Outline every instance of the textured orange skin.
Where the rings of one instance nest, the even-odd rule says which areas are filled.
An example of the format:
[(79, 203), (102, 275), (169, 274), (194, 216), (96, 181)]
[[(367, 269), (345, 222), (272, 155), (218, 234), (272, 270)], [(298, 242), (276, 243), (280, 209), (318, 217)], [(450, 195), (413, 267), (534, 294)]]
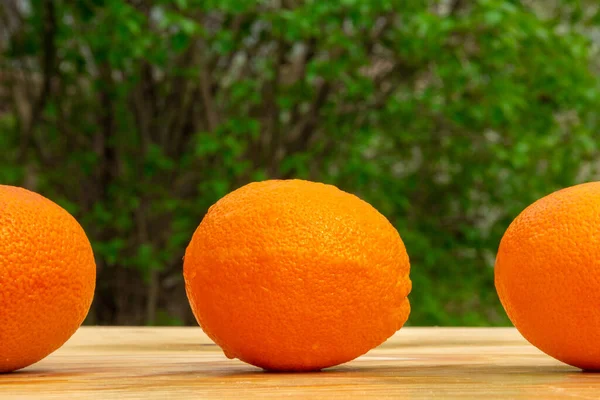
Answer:
[(409, 259), (400, 236), (388, 220), (367, 203), (333, 186), (298, 180), (274, 180), (249, 184), (227, 195), (211, 207), (193, 236), (185, 255), (184, 272), (187, 293), (194, 313), (201, 327), (223, 350), (226, 355), (269, 370), (306, 371), (317, 370), (349, 361), (384, 342), (405, 323), (411, 310), (407, 296), (411, 290)]
[(528, 341), (547, 354), (565, 363), (587, 370), (600, 370), (600, 182), (579, 185), (558, 191), (537, 201), (524, 210), (510, 225), (501, 242), (495, 268), (495, 283), (499, 297), (509, 317), (515, 326)]
[(0, 372), (9, 372), (26, 367), (42, 359), (63, 345), (82, 323), (90, 307), (94, 292), (96, 268), (90, 244), (82, 228), (70, 214), (56, 204), (40, 195), (21, 188), (0, 185)]

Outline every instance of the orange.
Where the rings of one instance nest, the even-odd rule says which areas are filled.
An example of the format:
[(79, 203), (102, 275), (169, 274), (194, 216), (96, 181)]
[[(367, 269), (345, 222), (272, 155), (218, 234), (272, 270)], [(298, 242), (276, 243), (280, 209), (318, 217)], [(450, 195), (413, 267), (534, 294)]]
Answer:
[(227, 195), (211, 207), (194, 234), (185, 254), (184, 273), (188, 298), (197, 320), (208, 336), (221, 347), (226, 355), (268, 370), (306, 371), (317, 370), (350, 361), (385, 341), (406, 322), (411, 308), (407, 297), (411, 289), (409, 277), (409, 259), (400, 236), (387, 219), (366, 202), (333, 186), (300, 180), (272, 180), (249, 184)]
[(70, 214), (56, 204), (40, 195), (21, 188), (0, 185), (0, 372), (7, 372), (23, 368), (42, 359), (63, 345), (83, 322), (92, 301), (95, 284), (95, 263), (90, 244), (82, 228)]
[(558, 191), (539, 200), (528, 207), (512, 222), (501, 241), (495, 267), (495, 283), (499, 297), (511, 321), (526, 339), (542, 351), (565, 363), (587, 370), (600, 370), (600, 182), (593, 182), (579, 185)]

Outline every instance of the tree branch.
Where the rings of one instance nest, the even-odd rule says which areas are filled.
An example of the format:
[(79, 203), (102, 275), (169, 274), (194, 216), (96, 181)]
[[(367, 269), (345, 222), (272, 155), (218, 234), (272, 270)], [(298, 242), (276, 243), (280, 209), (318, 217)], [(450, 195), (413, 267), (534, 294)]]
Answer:
[[(290, 134), (288, 140), (287, 152), (288, 154), (297, 152), (307, 147), (307, 146), (315, 132), (314, 129), (318, 121), (319, 112), (326, 102), (326, 101), (331, 89), (331, 82), (323, 82), (317, 92), (316, 97), (311, 106), (311, 109), (308, 111), (294, 128)], [(284, 154), (279, 156), (283, 158)]]
[(273, 77), (270, 81), (267, 87), (265, 99), (265, 111), (267, 115), (266, 122), (266, 128), (264, 131), (264, 137), (263, 144), (266, 147), (264, 152), (269, 158), (269, 167), (270, 173), (273, 177), (279, 168), (280, 159), (277, 155), (281, 150), (282, 145), (281, 128), (279, 120), (280, 113), (280, 109), (277, 103), (277, 98), (279, 91), (281, 69), (285, 62), (285, 56), (286, 52), (284, 40), (280, 38), (277, 42), (275, 51), (274, 72)]
[[(34, 141), (33, 132), (41, 117), (51, 92), (52, 80), (56, 72), (56, 46), (55, 39), (57, 27), (55, 7), (53, 0), (43, 0), (43, 48), (41, 64), (42, 64), (43, 79), (41, 88), (33, 107), (29, 122), (26, 127), (21, 138), (19, 157), (20, 161), (24, 161), (29, 146)], [(48, 157), (42, 149), (38, 147), (38, 152), (44, 162), (48, 162)]]
[[(220, 117), (212, 92), (212, 83), (211, 72), (208, 68), (208, 64), (206, 61), (205, 57), (203, 57), (200, 68), (200, 89), (202, 97), (209, 130), (213, 131), (220, 125)], [(205, 53), (208, 51), (203, 44), (202, 49)], [(202, 55), (206, 57), (206, 54)]]

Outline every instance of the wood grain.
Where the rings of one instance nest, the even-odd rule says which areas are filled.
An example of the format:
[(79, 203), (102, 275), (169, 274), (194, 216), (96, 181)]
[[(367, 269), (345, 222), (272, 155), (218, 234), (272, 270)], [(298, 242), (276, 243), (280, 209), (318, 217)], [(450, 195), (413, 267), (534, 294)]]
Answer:
[(545, 355), (523, 340), (516, 330), (509, 328), (404, 328), (380, 347), (350, 363), (321, 372), (304, 374), (268, 373), (235, 360), (228, 360), (212, 342), (197, 328), (116, 328), (84, 327), (62, 348), (38, 364), (11, 374), (0, 375), (0, 399), (58, 399), (71, 398), (94, 399), (324, 399), (370, 398), (377, 399), (491, 399), (500, 398), (523, 399), (600, 399), (600, 374), (585, 373), (560, 363)]

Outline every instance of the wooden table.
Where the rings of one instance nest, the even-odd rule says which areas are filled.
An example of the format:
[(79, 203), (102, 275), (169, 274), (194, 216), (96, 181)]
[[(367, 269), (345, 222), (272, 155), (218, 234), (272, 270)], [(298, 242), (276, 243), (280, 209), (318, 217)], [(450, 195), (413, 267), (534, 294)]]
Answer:
[(545, 355), (524, 341), (513, 328), (404, 328), (380, 347), (350, 363), (318, 373), (293, 374), (287, 373), (268, 373), (235, 360), (227, 360), (217, 347), (197, 328), (104, 328), (84, 327), (62, 348), (38, 364), (11, 374), (0, 375), (0, 399), (62, 399), (66, 398), (97, 399), (211, 399), (216, 398), (249, 399), (336, 399), (359, 398), (388, 399), (489, 399), (500, 398), (523, 399), (600, 399), (600, 374), (586, 373), (560, 363)]

